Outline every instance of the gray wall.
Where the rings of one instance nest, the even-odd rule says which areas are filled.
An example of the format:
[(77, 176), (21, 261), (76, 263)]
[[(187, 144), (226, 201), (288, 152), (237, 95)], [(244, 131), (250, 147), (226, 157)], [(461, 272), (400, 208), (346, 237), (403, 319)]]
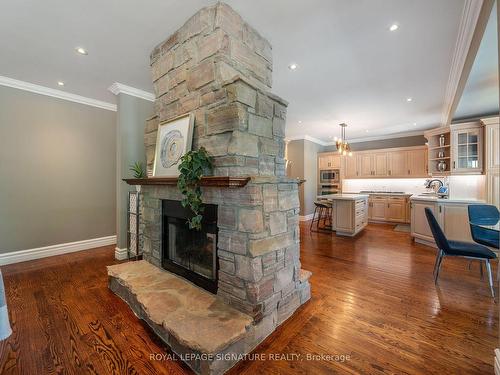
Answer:
[[(352, 151), (360, 151), (376, 149), (393, 148), (401, 147), (418, 146), (424, 145), (426, 141), (425, 137), (422, 134), (417, 136), (403, 137), (399, 138), (385, 139), (371, 141), (351, 143)], [(333, 146), (326, 146), (323, 151), (335, 151), (337, 147)]]
[[(287, 143), (286, 155), (286, 159), (291, 163), (290, 166), (288, 176), (289, 177), (304, 179), (304, 140), (295, 140)], [(304, 208), (304, 183), (299, 186), (300, 214), (303, 215)]]
[(296, 140), (288, 142), (287, 147), (287, 160), (291, 161), (292, 164), (289, 176), (307, 180), (299, 187), (300, 211), (300, 215), (305, 216), (314, 213), (314, 201), (317, 195), (317, 154), (323, 150), (323, 146), (317, 144), (308, 140)]
[(122, 179), (125, 178), (133, 177), (132, 173), (129, 169), (131, 164), (137, 161), (141, 162), (146, 169), (146, 162), (144, 140), (145, 122), (153, 113), (153, 102), (120, 93), (118, 97), (117, 138), (116, 161), (117, 159), (116, 180), (116, 187), (117, 191), (116, 200), (116, 218), (117, 248), (124, 249), (127, 247), (127, 207), (128, 191), (135, 191), (135, 187), (127, 185)]
[(36, 94), (16, 89), (0, 86), (0, 253), (115, 235), (116, 112), (106, 110)]
[(314, 203), (318, 194), (318, 184), (317, 167), (318, 169), (317, 160), (317, 154), (323, 151), (323, 146), (317, 144), (308, 140), (304, 140), (304, 178), (306, 179), (306, 183), (304, 183), (304, 198), (303, 203), (304, 211), (303, 215), (309, 215), (313, 213), (315, 208)]

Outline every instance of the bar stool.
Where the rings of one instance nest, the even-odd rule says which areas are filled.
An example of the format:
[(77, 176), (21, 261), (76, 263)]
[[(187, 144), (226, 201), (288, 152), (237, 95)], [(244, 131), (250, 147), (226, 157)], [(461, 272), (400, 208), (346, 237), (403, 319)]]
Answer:
[[(328, 201), (324, 200), (314, 201), (315, 208), (310, 226), (310, 231), (313, 231), (313, 225), (317, 221), (316, 230), (326, 230), (331, 229), (332, 225), (331, 221), (332, 209), (332, 203)], [(323, 220), (323, 225), (324, 226), (320, 227), (321, 220)]]

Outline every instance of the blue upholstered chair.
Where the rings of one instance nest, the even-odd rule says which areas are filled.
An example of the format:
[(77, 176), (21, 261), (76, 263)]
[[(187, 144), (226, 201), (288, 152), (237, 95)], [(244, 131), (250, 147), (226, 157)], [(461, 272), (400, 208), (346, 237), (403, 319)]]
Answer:
[(474, 241), (480, 244), (492, 247), (498, 249), (499, 247), (499, 232), (494, 230), (481, 227), (476, 224), (489, 225), (494, 225), (499, 221), (500, 214), (496, 206), (490, 205), (468, 205), (468, 211), (471, 233)]
[(490, 260), (492, 259), (496, 259), (496, 254), (485, 246), (480, 244), (457, 241), (449, 241), (444, 234), (431, 209), (429, 208), (425, 208), (425, 213), (438, 249), (434, 270), (434, 281), (437, 283), (442, 262), (445, 256), (456, 256), (483, 261), (485, 261), (487, 270), (490, 289), (493, 298), (495, 297), (493, 283)]

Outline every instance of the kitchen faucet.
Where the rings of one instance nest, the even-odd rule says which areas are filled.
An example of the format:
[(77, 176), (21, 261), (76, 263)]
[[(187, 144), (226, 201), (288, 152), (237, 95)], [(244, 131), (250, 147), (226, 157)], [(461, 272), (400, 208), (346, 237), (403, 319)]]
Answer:
[(425, 187), (429, 189), (432, 188), (432, 184), (436, 182), (440, 183), (439, 184), (439, 188), (445, 185), (443, 183), (441, 180), (437, 179), (427, 179), (424, 184)]

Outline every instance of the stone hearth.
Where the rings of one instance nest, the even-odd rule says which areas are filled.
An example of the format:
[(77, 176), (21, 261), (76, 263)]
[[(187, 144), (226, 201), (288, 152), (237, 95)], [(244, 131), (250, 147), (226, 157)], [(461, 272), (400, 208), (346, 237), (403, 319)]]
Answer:
[[(309, 272), (300, 269), (300, 247), (298, 181), (285, 177), (284, 140), (287, 102), (271, 93), (272, 57), (270, 44), (225, 3), (219, 3), (201, 10), (192, 17), (175, 33), (153, 50), (151, 57), (151, 65), (156, 98), (156, 116), (147, 121), (145, 139), (148, 167), (152, 166), (158, 123), (190, 112), (195, 114), (193, 148), (203, 146), (214, 158), (216, 176), (245, 176), (251, 179), (243, 188), (203, 187), (203, 202), (217, 205), (217, 223), (218, 289), (213, 298), (242, 313), (251, 320), (244, 337), (239, 339), (243, 344), (231, 349), (241, 354), (247, 353), (263, 340), (310, 298)], [(161, 269), (162, 249), (162, 200), (181, 200), (182, 196), (175, 185), (142, 185), (141, 190), (141, 204), (140, 239), (144, 260)], [(152, 317), (139, 311), (151, 311), (136, 292), (132, 281), (120, 283), (121, 293), (116, 287), (116, 278), (110, 269), (110, 286), (134, 308), (140, 299), (141, 309), (135, 312), (147, 321)], [(221, 373), (235, 363), (222, 361), (211, 367), (201, 367), (188, 363), (197, 373)], [(200, 350), (188, 345), (181, 350)]]

